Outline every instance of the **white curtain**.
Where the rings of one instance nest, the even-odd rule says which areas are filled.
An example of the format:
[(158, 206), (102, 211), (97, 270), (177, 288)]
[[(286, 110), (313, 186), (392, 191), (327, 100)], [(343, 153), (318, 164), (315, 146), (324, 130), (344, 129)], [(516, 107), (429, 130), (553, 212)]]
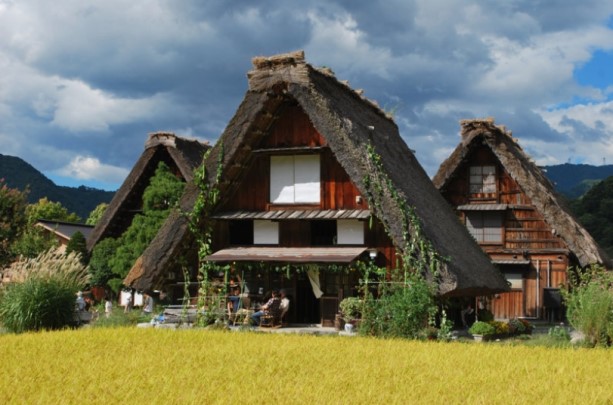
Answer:
[(319, 269), (317, 265), (309, 265), (307, 268), (307, 274), (312, 287), (313, 293), (318, 300), (323, 294), (323, 293), (320, 287), (319, 273)]

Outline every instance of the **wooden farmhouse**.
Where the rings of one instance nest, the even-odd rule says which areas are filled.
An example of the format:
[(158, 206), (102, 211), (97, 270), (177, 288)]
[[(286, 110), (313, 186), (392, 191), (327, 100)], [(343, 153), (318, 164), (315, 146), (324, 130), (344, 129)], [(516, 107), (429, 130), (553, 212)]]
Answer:
[(45, 234), (50, 235), (58, 242), (58, 248), (64, 252), (70, 240), (75, 233), (80, 232), (87, 239), (93, 230), (93, 226), (84, 224), (56, 221), (51, 220), (39, 219), (35, 225), (41, 228)]
[(201, 164), (205, 152), (210, 146), (195, 140), (186, 139), (167, 132), (158, 132), (149, 134), (144, 151), (123, 183), (112, 199), (102, 217), (87, 239), (87, 245), (89, 252), (100, 241), (108, 237), (116, 238), (122, 235), (130, 225), (135, 215), (142, 211), (142, 196), (160, 162), (164, 162), (176, 176), (187, 182), (192, 181), (194, 169)]
[[(218, 185), (220, 198), (210, 217), (213, 222), (212, 253), (206, 260), (231, 266), (244, 283), (252, 301), (262, 300), (265, 293), (274, 288), (284, 288), (291, 300), (288, 322), (332, 324), (340, 299), (356, 294), (358, 271), (351, 271), (357, 262), (373, 260), (380, 267), (393, 268), (404, 246), (401, 205), (385, 185), (375, 201), (376, 159), (401, 200), (416, 211), (423, 234), (441, 257), (446, 257), (438, 284), (440, 295), (453, 297), (495, 293), (506, 289), (506, 282), (465, 229), (430, 180), (402, 138), (394, 121), (372, 102), (335, 78), (329, 69), (318, 69), (306, 63), (302, 52), (253, 59), (253, 69), (248, 74), (249, 88), (237, 111), (205, 162), (211, 185), (217, 169), (221, 169), (221, 180)], [(185, 264), (194, 258), (196, 249), (184, 215), (173, 213), (167, 220), (156, 237), (131, 270), (123, 283), (137, 289), (163, 289), (178, 300), (181, 296)], [(199, 190), (189, 183), (180, 203), (183, 211), (192, 210)], [(195, 266), (191, 263), (191, 281), (196, 279)]]
[(466, 120), (461, 122), (461, 142), (448, 159), (443, 162), (433, 180), (435, 185), (455, 210), (472, 235), (503, 273), (512, 291), (495, 295), (491, 302), (491, 308), (496, 318), (526, 317), (531, 318), (552, 318), (560, 315), (560, 299), (558, 287), (566, 281), (567, 267), (572, 266), (584, 267), (594, 263), (609, 263), (606, 255), (584, 228), (573, 218), (561, 199), (556, 196), (553, 186), (542, 172), (522, 149), (510, 133), (490, 120)]

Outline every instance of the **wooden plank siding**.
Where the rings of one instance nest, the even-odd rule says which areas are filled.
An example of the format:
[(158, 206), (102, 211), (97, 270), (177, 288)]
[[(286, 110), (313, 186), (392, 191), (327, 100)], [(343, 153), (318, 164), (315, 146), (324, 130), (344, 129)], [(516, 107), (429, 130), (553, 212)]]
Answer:
[[(261, 152), (252, 155), (251, 162), (244, 172), (243, 177), (237, 180), (239, 184), (233, 193), (217, 211), (268, 211), (278, 209), (331, 210), (369, 210), (366, 199), (360, 198), (361, 194), (329, 148), (324, 137), (313, 127), (308, 117), (298, 106), (287, 106), (278, 112), (279, 115), (262, 141), (254, 148)], [(270, 153), (265, 153), (267, 149), (295, 148), (296, 147), (322, 148), (311, 152), (303, 150), (299, 153), (316, 153), (320, 154), (321, 172), (321, 198), (319, 204), (292, 205), (270, 204), (269, 200), (270, 186)], [(370, 230), (368, 221), (364, 221), (366, 246), (378, 249), (380, 253), (376, 263), (381, 266), (391, 266), (395, 264), (396, 250), (379, 221), (375, 220)], [(279, 246), (288, 247), (306, 247), (311, 245), (311, 228), (308, 220), (284, 220), (279, 222)], [(216, 239), (215, 250), (229, 247), (229, 238), (228, 221), (216, 221), (215, 227)]]
[[(570, 263), (567, 246), (535, 208), (530, 199), (521, 189), (517, 182), (506, 172), (491, 150), (483, 145), (475, 148), (469, 153), (451, 181), (446, 186), (443, 195), (454, 207), (471, 204), (507, 204), (507, 209), (503, 210), (502, 233), (501, 243), (479, 243), (486, 253), (497, 260), (507, 260), (530, 259), (530, 265), (513, 268), (505, 265), (502, 272), (522, 273), (523, 277), (523, 287), (507, 293), (498, 294), (491, 300), (492, 310), (496, 318), (531, 317), (529, 318), (544, 317), (543, 300), (543, 288), (555, 288), (566, 281), (566, 270)], [(493, 164), (496, 168), (496, 193), (480, 194), (469, 194), (469, 166), (483, 166)], [(466, 224), (466, 211), (458, 211), (459, 218)]]

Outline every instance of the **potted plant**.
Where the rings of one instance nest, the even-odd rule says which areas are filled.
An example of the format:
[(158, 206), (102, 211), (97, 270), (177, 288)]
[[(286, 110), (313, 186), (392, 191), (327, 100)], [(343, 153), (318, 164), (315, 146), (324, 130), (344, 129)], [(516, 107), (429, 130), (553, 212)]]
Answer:
[(339, 308), (342, 318), (345, 322), (345, 330), (349, 332), (353, 331), (353, 327), (356, 325), (357, 320), (361, 318), (363, 306), (363, 301), (356, 297), (348, 297), (339, 302)]
[(494, 326), (486, 322), (481, 321), (477, 321), (469, 328), (469, 333), (473, 335), (474, 339), (479, 342), (483, 340), (484, 337), (495, 334), (496, 331)]

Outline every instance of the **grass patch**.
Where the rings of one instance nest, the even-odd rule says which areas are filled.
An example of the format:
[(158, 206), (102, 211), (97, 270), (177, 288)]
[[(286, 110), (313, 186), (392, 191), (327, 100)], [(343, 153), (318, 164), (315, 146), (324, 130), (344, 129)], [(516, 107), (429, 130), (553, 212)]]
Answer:
[(281, 402), (298, 403), (530, 403), (536, 398), (545, 403), (611, 403), (613, 399), (610, 383), (613, 360), (613, 349), (569, 349), (483, 344), (436, 343), (389, 339), (345, 338), (188, 330), (177, 331), (129, 328), (88, 329), (0, 336), (0, 403), (105, 403), (129, 400), (136, 403), (226, 403), (232, 399), (247, 403)]

